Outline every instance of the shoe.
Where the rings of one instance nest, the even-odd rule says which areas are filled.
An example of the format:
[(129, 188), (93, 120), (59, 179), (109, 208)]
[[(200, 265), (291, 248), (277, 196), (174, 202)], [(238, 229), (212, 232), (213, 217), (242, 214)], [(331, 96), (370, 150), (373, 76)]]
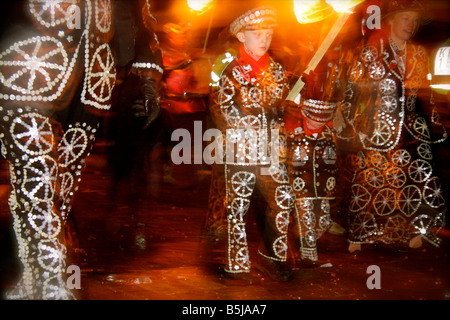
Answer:
[(232, 273), (225, 271), (224, 270), (220, 277), (220, 279), (226, 282), (227, 284), (232, 285), (242, 286), (249, 285), (255, 285), (260, 283), (261, 279), (258, 277), (256, 277), (250, 273), (245, 272), (237, 273)]
[(304, 258), (302, 259), (297, 261), (296, 264), (299, 268), (303, 269), (310, 268), (317, 268), (328, 265), (330, 263), (322, 260), (317, 260), (315, 261), (310, 259)]
[(346, 234), (346, 230), (339, 224), (335, 222), (333, 222), (330, 227), (327, 231), (329, 233), (333, 235), (339, 236), (343, 236)]
[(362, 247), (361, 244), (358, 244), (350, 243), (348, 249), (349, 253), (353, 254), (357, 254), (362, 251)]
[(293, 279), (293, 273), (290, 269), (285, 263), (265, 258), (258, 254), (258, 256), (255, 267), (260, 271), (267, 274), (272, 280), (283, 282), (290, 281)]
[(209, 234), (217, 239), (226, 239), (227, 235), (227, 226), (223, 224), (221, 225), (217, 225), (210, 227), (209, 231)]
[(418, 249), (422, 247), (423, 245), (422, 235), (418, 235), (416, 236), (410, 240), (409, 244), (409, 248), (414, 249)]

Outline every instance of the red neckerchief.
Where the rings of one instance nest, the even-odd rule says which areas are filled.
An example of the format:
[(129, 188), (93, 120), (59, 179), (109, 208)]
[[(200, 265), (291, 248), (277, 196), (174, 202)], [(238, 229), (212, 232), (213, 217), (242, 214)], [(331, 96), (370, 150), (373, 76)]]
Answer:
[(245, 49), (244, 45), (241, 45), (240, 50), (240, 54), (239, 63), (242, 64), (250, 64), (252, 70), (251, 74), (255, 75), (268, 68), (269, 63), (269, 55), (266, 51), (265, 55), (256, 60), (247, 53)]

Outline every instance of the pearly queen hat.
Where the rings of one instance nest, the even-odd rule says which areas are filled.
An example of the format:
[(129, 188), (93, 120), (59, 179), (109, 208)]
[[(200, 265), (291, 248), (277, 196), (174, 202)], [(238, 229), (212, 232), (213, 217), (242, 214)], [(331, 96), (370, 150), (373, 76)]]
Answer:
[(254, 9), (248, 11), (243, 14), (237, 18), (231, 23), (230, 27), (230, 31), (234, 36), (243, 29), (247, 30), (264, 29), (271, 29), (277, 26), (276, 9), (271, 7), (267, 7), (258, 7)]
[(421, 17), (420, 22), (422, 25), (431, 22), (431, 17), (430, 13), (424, 3), (420, 0), (391, 0), (385, 2), (383, 9), (382, 19), (385, 20), (388, 18), (392, 17), (395, 13), (403, 11), (415, 11), (420, 13)]
[(300, 106), (304, 113), (306, 117), (316, 121), (326, 123), (332, 120), (334, 116), (336, 110), (337, 104), (334, 102), (328, 102), (317, 100), (310, 99), (306, 99), (301, 101)]
[(411, 10), (414, 11), (419, 11), (421, 12), (425, 10), (425, 6), (424, 5), (421, 1), (417, 0), (392, 0), (387, 2), (385, 6), (386, 10), (386, 14), (392, 13), (394, 12)]

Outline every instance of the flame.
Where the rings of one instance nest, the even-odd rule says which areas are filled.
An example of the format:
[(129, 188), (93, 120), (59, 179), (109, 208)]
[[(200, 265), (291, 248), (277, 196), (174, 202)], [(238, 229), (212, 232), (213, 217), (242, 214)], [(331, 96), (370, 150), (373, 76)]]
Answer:
[(327, 4), (322, 0), (293, 0), (294, 7), (294, 11), (297, 19), (299, 23), (312, 23), (324, 20), (325, 19), (332, 14), (332, 10), (331, 6)]
[(297, 19), (299, 23), (312, 23), (321, 21), (333, 14), (333, 10), (339, 13), (351, 13), (351, 9), (365, 0), (293, 0), (294, 7), (294, 11)]
[(365, 1), (363, 0), (326, 0), (327, 3), (332, 6), (335, 11), (341, 13), (345, 12), (350, 13), (352, 8), (361, 3)]
[(199, 12), (203, 12), (207, 10), (211, 7), (212, 3), (215, 0), (187, 0), (188, 7), (195, 11)]

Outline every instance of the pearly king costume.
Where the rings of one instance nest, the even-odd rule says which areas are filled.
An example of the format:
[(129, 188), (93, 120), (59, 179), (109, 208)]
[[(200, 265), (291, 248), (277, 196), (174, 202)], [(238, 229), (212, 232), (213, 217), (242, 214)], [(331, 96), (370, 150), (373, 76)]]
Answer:
[[(298, 239), (298, 248), (301, 260), (318, 261), (317, 242), (320, 238), (331, 226), (335, 199), (336, 199), (338, 161), (333, 120), (336, 114), (338, 89), (337, 81), (338, 66), (336, 62), (331, 60), (326, 62), (327, 68), (323, 70), (325, 63), (321, 63), (317, 71), (303, 76), (306, 85), (301, 94), (299, 104), (288, 104), (284, 118), (287, 138), (288, 154), (287, 160), (290, 183), (295, 195), (294, 216), (296, 228), (295, 232)], [(310, 120), (315, 122), (318, 127), (311, 127)]]
[[(286, 114), (285, 121), (288, 140), (288, 169), (291, 183), (295, 196), (295, 223), (298, 234), (300, 258), (312, 261), (318, 261), (317, 242), (321, 235), (328, 230), (332, 223), (331, 213), (332, 203), (335, 199), (337, 164), (337, 156), (335, 140), (335, 133), (332, 122), (332, 118), (336, 109), (336, 103), (326, 103), (322, 101), (316, 101), (321, 103), (316, 108), (323, 108), (307, 115), (324, 122), (324, 127), (319, 130), (313, 130), (309, 129), (305, 118), (298, 114), (294, 115)], [(312, 102), (310, 98), (301, 103), (307, 105)], [(297, 120), (295, 124), (289, 125), (291, 120)], [(314, 113), (318, 111), (323, 113)]]
[[(343, 114), (347, 122), (347, 127), (339, 133), (340, 141), (353, 143), (353, 149), (347, 156), (347, 164), (352, 168), (353, 174), (350, 183), (350, 197), (348, 201), (350, 242), (356, 244), (381, 242), (386, 244), (407, 245), (412, 238), (418, 235), (437, 247), (441, 241), (436, 234), (444, 225), (446, 206), (439, 179), (433, 169), (432, 143), (442, 141), (446, 138), (445, 130), (440, 124), (434, 111), (429, 122), (421, 108), (421, 96), (428, 88), (429, 84), (427, 80), (428, 62), (424, 47), (407, 42), (405, 52), (399, 52), (386, 36), (376, 34), (366, 41), (355, 56), (344, 95), (345, 99), (341, 106)], [(440, 138), (433, 139), (432, 126), (437, 134), (440, 130)]]
[[(287, 80), (284, 69), (266, 54), (257, 61), (248, 54), (242, 45), (240, 51), (232, 58), (220, 77), (217, 90), (212, 92), (211, 114), (214, 122), (224, 136), (224, 168), (226, 188), (226, 203), (228, 234), (226, 271), (230, 273), (249, 273), (251, 266), (248, 249), (245, 216), (249, 208), (255, 189), (259, 190), (268, 206), (263, 233), (263, 243), (260, 247), (259, 254), (272, 261), (284, 262), (287, 258), (287, 231), (290, 210), (293, 204), (293, 194), (288, 182), (286, 167), (282, 161), (283, 157), (276, 153), (277, 149), (282, 151), (286, 144), (283, 139), (281, 119), (282, 112), (281, 103), (287, 88)], [(258, 8), (249, 11), (238, 18), (231, 24), (230, 29), (234, 35), (243, 28), (251, 29), (262, 28), (272, 28), (276, 22), (274, 8)]]
[[(114, 56), (109, 44), (113, 34), (111, 0), (61, 0), (45, 1), (30, 0), (25, 1), (15, 1), (8, 6), (20, 10), (21, 16), (10, 22), (12, 31), (3, 39), (0, 50), (0, 84), (1, 152), (10, 164), (10, 176), (12, 191), (9, 200), (17, 242), (19, 258), (23, 266), (23, 275), (17, 286), (8, 293), (7, 299), (70, 299), (75, 297), (67, 287), (65, 225), (85, 161), (92, 148), (99, 125), (99, 113), (110, 109), (110, 100), (116, 77)], [(19, 19), (20, 25), (15, 24)]]

